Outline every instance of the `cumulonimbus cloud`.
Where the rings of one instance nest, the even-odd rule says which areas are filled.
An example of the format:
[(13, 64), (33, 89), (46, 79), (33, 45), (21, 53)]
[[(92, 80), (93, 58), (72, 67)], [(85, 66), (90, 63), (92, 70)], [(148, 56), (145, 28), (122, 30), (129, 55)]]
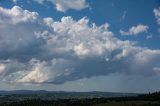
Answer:
[(133, 42), (126, 40), (124, 41), (117, 38), (116, 37), (113, 32), (108, 30), (109, 24), (107, 23), (101, 26), (97, 26), (93, 23), (89, 24), (89, 19), (85, 17), (77, 21), (75, 21), (71, 16), (63, 17), (60, 21), (56, 21), (49, 17), (41, 19), (38, 13), (25, 10), (17, 6), (10, 9), (0, 8), (0, 73), (0, 77), (1, 81), (13, 82), (26, 83), (47, 83), (60, 84), (65, 82), (70, 81), (97, 76), (108, 75), (112, 73), (123, 73), (127, 75), (140, 75), (145, 76), (157, 74), (158, 71), (155, 71), (155, 67), (160, 67), (160, 50), (154, 50), (138, 46)]

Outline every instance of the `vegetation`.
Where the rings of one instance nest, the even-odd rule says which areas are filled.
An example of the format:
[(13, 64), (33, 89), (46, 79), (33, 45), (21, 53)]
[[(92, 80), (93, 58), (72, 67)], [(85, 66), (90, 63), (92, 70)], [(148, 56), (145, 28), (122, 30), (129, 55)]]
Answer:
[[(38, 97), (36, 98), (31, 98), (32, 96), (25, 98), (23, 96), (23, 99), (21, 94), (20, 98), (18, 98), (19, 96), (17, 95), (10, 95), (0, 96), (0, 106), (160, 106), (160, 92), (157, 92), (150, 94), (151, 93), (147, 94), (141, 95), (129, 97), (114, 97), (106, 98), (102, 97), (98, 98), (72, 98), (62, 99), (58, 98), (54, 99), (47, 99)], [(17, 97), (18, 99), (16, 99)]]

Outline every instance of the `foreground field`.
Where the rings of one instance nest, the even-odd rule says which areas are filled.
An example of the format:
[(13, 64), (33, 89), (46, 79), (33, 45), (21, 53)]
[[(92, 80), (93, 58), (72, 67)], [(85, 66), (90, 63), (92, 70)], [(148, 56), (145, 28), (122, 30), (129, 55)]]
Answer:
[(160, 103), (159, 102), (147, 101), (124, 101), (122, 102), (111, 102), (105, 103), (94, 105), (92, 106), (160, 106)]
[(1, 104), (0, 105), (1, 106), (160, 106), (160, 102), (156, 101), (105, 101), (107, 102), (102, 101), (105, 103), (97, 103), (101, 101), (89, 100), (82, 100), (78, 99), (80, 100), (63, 100), (53, 101), (49, 101), (33, 100), (24, 101), (12, 102), (8, 102)]

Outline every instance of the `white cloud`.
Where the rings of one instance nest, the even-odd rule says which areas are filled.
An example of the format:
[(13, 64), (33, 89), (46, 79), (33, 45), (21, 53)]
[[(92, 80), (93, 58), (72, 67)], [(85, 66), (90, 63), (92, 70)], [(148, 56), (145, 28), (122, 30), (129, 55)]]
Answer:
[(48, 76), (45, 74), (48, 72), (43, 73), (45, 72), (42, 71), (46, 69), (44, 68), (46, 64), (45, 62), (40, 62), (39, 60), (31, 59), (30, 63), (32, 66), (31, 70), (27, 73), (25, 74), (27, 75), (23, 75), (25, 76), (21, 79), (17, 81), (20, 82), (27, 82), (31, 83), (29, 82), (36, 83), (41, 83), (46, 81), (47, 79), (48, 81)]
[(74, 50), (77, 55), (83, 55), (81, 56), (89, 54), (89, 50), (85, 48), (85, 47), (82, 43), (74, 47)]
[(0, 64), (0, 74), (5, 70), (6, 66), (4, 64)]
[(66, 0), (68, 1), (64, 0), (55, 0), (55, 5), (57, 10), (63, 12), (68, 11), (66, 10), (71, 9), (80, 10), (86, 8), (89, 6), (86, 2), (86, 0)]
[(160, 7), (158, 8), (153, 10), (154, 13), (157, 20), (157, 23), (160, 24)]
[(140, 24), (136, 26), (133, 26), (129, 29), (130, 30), (126, 32), (122, 30), (120, 30), (121, 35), (139, 35), (137, 34), (144, 32), (148, 32), (146, 31), (150, 28), (149, 27), (145, 25)]
[[(38, 13), (27, 11), (17, 6), (10, 9), (6, 9), (1, 7), (0, 12), (0, 20), (1, 24), (0, 29), (0, 64), (3, 64), (6, 68), (0, 67), (1, 72), (0, 77), (1, 81), (28, 83), (50, 83), (59, 84), (64, 82), (77, 80), (85, 78), (89, 78), (95, 76), (108, 75), (112, 73), (123, 73), (129, 75), (142, 75), (142, 76), (155, 74), (152, 67), (159, 67), (160, 55), (160, 50), (153, 50), (137, 46), (135, 43), (127, 40), (125, 41), (119, 39), (108, 29), (109, 25), (108, 23), (97, 27), (94, 23), (89, 24), (89, 19), (85, 17), (77, 21), (70, 16), (64, 17), (59, 21), (55, 21), (54, 19), (48, 17), (43, 19), (39, 17)], [(131, 32), (135, 34), (139, 32), (139, 29), (135, 28), (132, 28)], [(35, 13), (37, 18), (33, 18)], [(15, 8), (16, 12), (12, 12)], [(18, 15), (12, 14), (14, 13)]]
[(15, 6), (11, 9), (5, 9), (2, 7), (0, 7), (0, 11), (1, 19), (2, 19), (4, 20), (0, 20), (0, 23), (8, 23), (6, 22), (10, 23), (14, 23), (15, 24), (21, 22), (32, 22), (36, 20), (37, 20), (38, 14), (39, 13), (33, 12), (29, 12), (28, 10), (24, 10), (21, 8), (17, 6)]
[(65, 12), (70, 9), (78, 10), (82, 10), (82, 9), (90, 7), (89, 6), (89, 4), (85, 1), (87, 0), (33, 0), (41, 4), (43, 4), (45, 1), (50, 2), (54, 5), (55, 5), (55, 7), (58, 11), (63, 12)]
[[(108, 24), (103, 25), (99, 27), (95, 26), (95, 24), (93, 24), (91, 28), (88, 26), (88, 22), (89, 20), (85, 18), (83, 18), (77, 22), (72, 19), (72, 17), (63, 17), (61, 20), (61, 22), (56, 22), (49, 20), (49, 22), (48, 23), (48, 19), (44, 19), (44, 23), (50, 27), (52, 28), (56, 35), (55, 36), (51, 36), (48, 38), (50, 38), (47, 42), (47, 47), (52, 47), (53, 53), (54, 52), (56, 51), (61, 52), (69, 52), (74, 51), (75, 55), (80, 56), (88, 56), (92, 54), (95, 55), (100, 55), (105, 51), (103, 50), (109, 46), (105, 44), (108, 40), (109, 41), (108, 43), (113, 43), (110, 41), (109, 40), (110, 36), (112, 36), (112, 32), (108, 31)], [(58, 38), (60, 41), (61, 37), (64, 40), (62, 44), (59, 44)], [(54, 48), (53, 45), (57, 46), (56, 47), (56, 50), (53, 49)], [(104, 29), (106, 32), (102, 33)], [(103, 42), (99, 41), (101, 40), (105, 42)], [(112, 46), (114, 45), (110, 44)], [(58, 35), (60, 36), (57, 36)]]

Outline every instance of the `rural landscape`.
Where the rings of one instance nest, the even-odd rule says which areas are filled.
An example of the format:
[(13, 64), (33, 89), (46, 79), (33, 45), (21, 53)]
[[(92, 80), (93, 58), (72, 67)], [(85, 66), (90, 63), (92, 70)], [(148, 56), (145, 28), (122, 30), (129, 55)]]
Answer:
[(25, 91), (1, 91), (0, 100), (0, 106), (160, 106), (160, 92), (151, 93), (147, 94), (141, 94), (125, 93), (121, 93), (101, 92), (61, 92), (41, 91), (27, 91), (23, 90)]

